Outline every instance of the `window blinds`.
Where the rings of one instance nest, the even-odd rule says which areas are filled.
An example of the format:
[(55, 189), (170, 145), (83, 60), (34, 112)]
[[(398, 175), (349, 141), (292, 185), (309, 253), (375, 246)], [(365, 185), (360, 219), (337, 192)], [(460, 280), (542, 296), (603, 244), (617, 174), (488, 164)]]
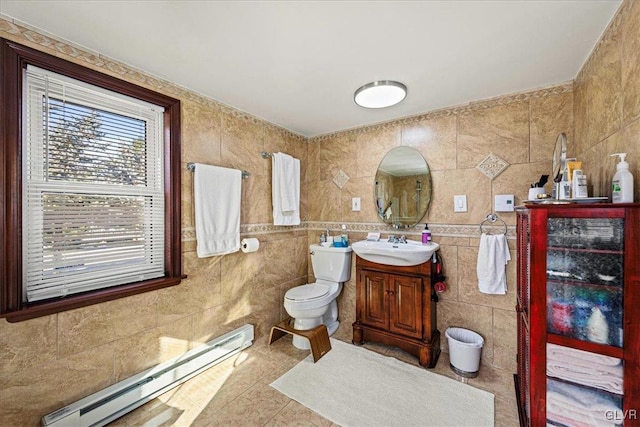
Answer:
[(25, 109), (23, 177), (23, 300), (30, 302), (160, 277), (164, 276), (164, 215), (163, 108), (159, 107), (30, 66), (25, 71)]

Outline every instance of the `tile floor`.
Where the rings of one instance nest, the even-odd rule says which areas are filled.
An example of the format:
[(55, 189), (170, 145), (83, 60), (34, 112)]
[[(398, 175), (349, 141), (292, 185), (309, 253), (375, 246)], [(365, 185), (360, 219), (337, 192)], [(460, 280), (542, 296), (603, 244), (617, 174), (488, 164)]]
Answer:
[[(285, 336), (269, 347), (266, 337), (259, 339), (249, 348), (215, 366), (112, 423), (111, 426), (123, 427), (136, 426), (152, 427), (163, 426), (313, 426), (332, 426), (336, 425), (272, 388), (269, 384), (309, 355), (308, 351), (299, 350), (293, 347), (290, 336)], [(481, 365), (480, 374), (477, 378), (467, 380), (470, 385), (492, 392), (495, 396), (495, 425), (501, 427), (514, 427), (518, 425), (512, 374)], [(416, 358), (396, 348), (374, 344), (365, 344), (367, 348), (417, 366)], [(433, 372), (460, 380), (449, 368), (448, 354), (442, 353)]]

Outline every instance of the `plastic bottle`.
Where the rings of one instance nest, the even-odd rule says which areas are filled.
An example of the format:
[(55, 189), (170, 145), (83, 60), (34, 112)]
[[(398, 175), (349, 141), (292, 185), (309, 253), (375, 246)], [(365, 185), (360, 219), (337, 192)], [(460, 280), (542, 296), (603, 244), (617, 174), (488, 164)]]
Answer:
[(422, 232), (422, 237), (421, 235), (422, 241), (422, 243), (425, 244), (429, 243), (430, 240), (431, 242), (431, 233), (429, 229), (428, 228), (428, 224), (425, 223), (425, 228)]
[(325, 231), (323, 231), (320, 237), (320, 245), (321, 245), (327, 241), (326, 236), (324, 232)]
[(343, 224), (341, 227), (342, 231), (341, 238), (342, 246), (344, 247), (348, 247), (348, 235), (346, 229), (346, 225)]
[(607, 323), (606, 318), (598, 306), (592, 309), (592, 313), (588, 320), (587, 325), (587, 336), (589, 341), (602, 344), (609, 344), (609, 327)]
[(572, 198), (588, 198), (587, 181), (586, 175), (584, 175), (582, 170), (578, 169), (573, 170), (572, 183)]
[(620, 161), (617, 165), (617, 170), (612, 179), (612, 203), (632, 203), (634, 198), (633, 191), (633, 176), (629, 170), (629, 166), (625, 159), (627, 153), (616, 153), (609, 156), (619, 156)]

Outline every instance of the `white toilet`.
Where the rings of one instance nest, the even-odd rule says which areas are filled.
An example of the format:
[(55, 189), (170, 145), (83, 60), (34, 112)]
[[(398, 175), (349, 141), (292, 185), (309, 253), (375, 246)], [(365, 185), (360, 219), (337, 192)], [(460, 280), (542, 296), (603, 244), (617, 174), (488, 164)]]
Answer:
[[(350, 279), (352, 247), (325, 247), (318, 245), (310, 245), (312, 265), (316, 283), (303, 285), (292, 288), (285, 293), (284, 306), (287, 312), (294, 320), (294, 328), (301, 330), (311, 329), (323, 323), (327, 326), (329, 335), (333, 334), (339, 326), (337, 304), (336, 300), (342, 289), (343, 283)], [(293, 340), (294, 346), (300, 349), (310, 349), (309, 342), (306, 338), (294, 335)]]

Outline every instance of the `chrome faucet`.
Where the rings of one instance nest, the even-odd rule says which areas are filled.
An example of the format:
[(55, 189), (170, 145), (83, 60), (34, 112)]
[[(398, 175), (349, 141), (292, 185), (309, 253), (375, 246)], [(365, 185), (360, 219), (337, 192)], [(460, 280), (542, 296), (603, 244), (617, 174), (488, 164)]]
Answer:
[(394, 235), (389, 235), (387, 243), (407, 243), (407, 240), (405, 235), (400, 235), (402, 236), (398, 237)]

